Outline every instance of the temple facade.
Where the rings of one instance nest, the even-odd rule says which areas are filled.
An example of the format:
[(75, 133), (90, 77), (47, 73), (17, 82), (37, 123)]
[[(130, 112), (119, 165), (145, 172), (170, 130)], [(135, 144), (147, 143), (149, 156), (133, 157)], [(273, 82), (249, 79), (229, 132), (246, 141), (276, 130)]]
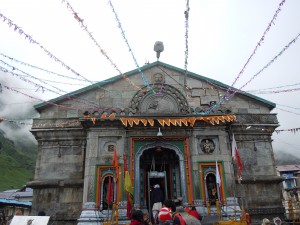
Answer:
[[(38, 154), (34, 180), (27, 185), (34, 189), (32, 211), (33, 216), (42, 210), (59, 224), (76, 224), (84, 204), (93, 202), (100, 217), (105, 219), (111, 208), (109, 199), (118, 204), (119, 220), (126, 220), (127, 193), (124, 188), (124, 171), (128, 170), (134, 188), (133, 197), (133, 207), (151, 211), (150, 193), (154, 184), (159, 184), (165, 199), (179, 199), (183, 205), (192, 204), (201, 207), (214, 206), (218, 200), (222, 205), (226, 205), (228, 199), (236, 198), (239, 204), (254, 218), (259, 219), (266, 215), (279, 215), (282, 211), (280, 195), (280, 186), (281, 178), (276, 175), (272, 145), (272, 133), (278, 125), (276, 114), (270, 113), (276, 104), (250, 94), (241, 92), (222, 83), (158, 61), (140, 68), (51, 100), (48, 104), (44, 103), (35, 106), (41, 117), (33, 120), (32, 131), (38, 143)], [(236, 141), (239, 154), (243, 165), (241, 182), (237, 178), (239, 170), (232, 158), (232, 148), (233, 134)]]

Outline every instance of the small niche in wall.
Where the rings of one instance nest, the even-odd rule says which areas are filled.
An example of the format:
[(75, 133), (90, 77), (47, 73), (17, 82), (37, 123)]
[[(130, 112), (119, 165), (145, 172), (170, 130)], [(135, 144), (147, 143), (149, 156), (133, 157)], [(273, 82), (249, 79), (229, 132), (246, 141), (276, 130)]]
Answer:
[(109, 144), (107, 147), (107, 151), (110, 152), (114, 152), (115, 146), (116, 145)]

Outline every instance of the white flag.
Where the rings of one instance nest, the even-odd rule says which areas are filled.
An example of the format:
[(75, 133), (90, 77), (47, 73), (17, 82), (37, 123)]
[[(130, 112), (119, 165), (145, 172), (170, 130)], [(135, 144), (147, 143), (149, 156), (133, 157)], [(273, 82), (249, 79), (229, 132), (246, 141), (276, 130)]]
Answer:
[(242, 178), (242, 176), (243, 162), (242, 162), (237, 146), (234, 136), (234, 135), (233, 133), (232, 140), (232, 156), (233, 160), (237, 165), (238, 170), (237, 171), (237, 177), (240, 182)]
[(237, 146), (234, 136), (234, 133), (232, 136), (232, 156), (233, 160), (236, 160), (236, 156)]
[(221, 180), (219, 171), (218, 166), (218, 164), (216, 160), (216, 182), (219, 187), (221, 184)]

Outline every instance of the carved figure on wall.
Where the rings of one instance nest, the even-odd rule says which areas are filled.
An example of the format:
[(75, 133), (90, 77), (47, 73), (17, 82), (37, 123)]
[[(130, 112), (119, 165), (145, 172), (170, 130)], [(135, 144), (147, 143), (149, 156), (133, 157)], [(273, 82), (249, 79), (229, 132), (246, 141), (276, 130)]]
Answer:
[(154, 74), (152, 78), (152, 82), (155, 83), (164, 83), (164, 76), (162, 74), (158, 73), (156, 74)]
[(160, 102), (156, 101), (152, 101), (149, 106), (148, 109), (151, 109), (156, 110), (158, 106), (158, 103)]
[(214, 143), (211, 139), (203, 139), (201, 142), (201, 148), (203, 152), (209, 154), (213, 152), (215, 148), (215, 144)]

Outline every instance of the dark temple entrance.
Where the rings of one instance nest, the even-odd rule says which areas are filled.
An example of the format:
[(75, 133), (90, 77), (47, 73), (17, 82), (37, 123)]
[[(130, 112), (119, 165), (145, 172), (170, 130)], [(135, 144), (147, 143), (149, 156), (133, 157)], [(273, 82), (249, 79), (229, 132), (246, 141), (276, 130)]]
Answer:
[(141, 186), (141, 206), (148, 209), (151, 213), (152, 204), (150, 200), (150, 196), (154, 185), (158, 184), (163, 192), (164, 196), (164, 200), (167, 199), (176, 199), (181, 196), (180, 170), (179, 165), (179, 158), (175, 151), (158, 146), (144, 151), (140, 158)]

